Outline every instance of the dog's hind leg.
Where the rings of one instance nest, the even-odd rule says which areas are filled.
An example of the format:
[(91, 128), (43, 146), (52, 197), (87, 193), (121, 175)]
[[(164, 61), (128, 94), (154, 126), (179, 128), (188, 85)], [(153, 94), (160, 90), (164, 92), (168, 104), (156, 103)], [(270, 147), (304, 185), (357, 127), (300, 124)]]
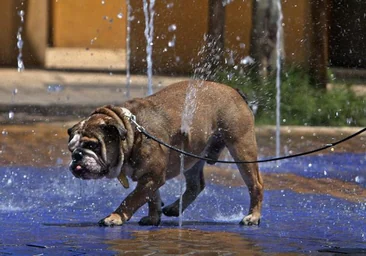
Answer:
[(211, 165), (214, 165), (219, 158), (221, 153), (225, 147), (225, 143), (221, 134), (219, 133), (218, 133), (213, 136), (212, 137), (209, 142), (208, 145), (205, 150), (206, 152), (205, 157), (211, 159), (213, 160), (208, 160), (207, 163)]
[[(196, 199), (200, 192), (204, 189), (205, 185), (203, 170), (204, 165), (206, 161), (198, 161), (192, 168), (188, 170), (184, 173), (186, 181), (186, 189), (183, 195), (182, 200), (182, 212)], [(179, 216), (179, 199), (173, 203), (163, 208), (164, 215), (169, 216), (175, 216), (175, 217)]]
[[(261, 213), (261, 209), (263, 197), (263, 183), (262, 178), (259, 172), (258, 165), (257, 163), (251, 163), (249, 164), (237, 164), (241, 175), (244, 181), (248, 188), (250, 197), (250, 206), (248, 215), (243, 218), (240, 224), (245, 225), (259, 225), (260, 221)], [(254, 132), (253, 131), (253, 135), (248, 134), (244, 137), (239, 138), (235, 139), (232, 143), (228, 145), (229, 150), (233, 158), (237, 161), (250, 161), (257, 160), (257, 149)]]

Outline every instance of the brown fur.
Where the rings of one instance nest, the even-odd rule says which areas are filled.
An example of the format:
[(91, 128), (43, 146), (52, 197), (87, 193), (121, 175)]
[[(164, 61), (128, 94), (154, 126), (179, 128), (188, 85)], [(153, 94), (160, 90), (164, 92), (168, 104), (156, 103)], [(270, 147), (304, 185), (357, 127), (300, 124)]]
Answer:
[[(96, 138), (101, 141), (102, 148), (96, 154), (104, 161), (105, 168), (99, 168), (98, 163), (89, 164), (86, 160), (80, 159), (83, 154), (75, 155), (76, 148), (82, 150), (83, 144), (76, 139), (69, 146), (74, 159), (70, 167), (75, 176), (83, 178), (95, 178), (117, 176), (112, 172), (117, 172), (118, 162), (122, 161), (121, 172), (137, 182), (135, 190), (127, 196), (113, 214), (101, 220), (100, 225), (120, 225), (129, 219), (143, 204), (148, 203), (149, 209), (149, 215), (141, 219), (140, 224), (147, 225), (159, 225), (162, 211), (166, 216), (178, 216), (178, 200), (162, 209), (159, 189), (167, 180), (177, 176), (180, 169), (180, 162), (179, 153), (172, 151), (139, 133), (123, 113), (121, 107), (125, 108), (135, 115), (138, 123), (154, 136), (173, 146), (195, 154), (208, 157), (217, 160), (223, 148), (227, 147), (233, 158), (238, 161), (252, 161), (257, 159), (257, 148), (254, 129), (254, 119), (251, 111), (240, 93), (228, 86), (211, 82), (191, 81), (184, 81), (167, 87), (155, 94), (145, 98), (128, 101), (119, 107), (113, 106), (107, 106), (96, 110), (89, 118), (78, 123), (70, 131), (70, 142), (77, 133), (86, 141)], [(250, 200), (249, 214), (240, 222), (247, 225), (259, 224), (261, 207), (263, 196), (263, 184), (257, 164), (238, 164), (239, 171), (249, 190)], [(183, 199), (183, 211), (193, 201), (204, 188), (203, 166), (205, 162), (191, 157), (185, 157), (185, 175), (187, 184)], [(185, 110), (186, 95), (192, 88), (196, 90), (195, 107), (189, 130), (182, 131), (182, 116)], [(96, 174), (91, 174), (86, 166), (94, 166)], [(75, 169), (77, 165), (82, 166), (80, 174)]]

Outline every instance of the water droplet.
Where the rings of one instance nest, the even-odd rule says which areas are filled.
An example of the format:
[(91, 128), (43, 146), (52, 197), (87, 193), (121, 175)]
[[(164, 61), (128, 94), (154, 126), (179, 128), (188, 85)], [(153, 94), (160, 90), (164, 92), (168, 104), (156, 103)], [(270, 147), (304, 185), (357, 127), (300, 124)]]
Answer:
[(174, 24), (173, 24), (168, 27), (168, 31), (171, 32), (175, 31), (177, 28), (178, 27)]
[(2, 135), (6, 136), (7, 134), (8, 136), (8, 130), (7, 132), (4, 128), (4, 130), (2, 130)]
[(309, 162), (308, 167), (312, 167), (312, 164), (310, 163)]
[(365, 178), (361, 176), (356, 176), (355, 178), (355, 182), (358, 183), (363, 183), (365, 180)]
[(17, 45), (18, 49), (19, 49), (23, 48), (24, 42), (21, 40), (20, 39), (17, 43)]
[(168, 9), (172, 8), (174, 5), (174, 3), (170, 3), (166, 5)]
[(16, 95), (18, 93), (18, 89), (16, 88), (12, 91), (12, 95)]
[(105, 4), (105, 0), (102, 0), (101, 3), (103, 6)]
[(328, 171), (324, 170), (324, 175), (327, 176), (327, 172)]
[(249, 56), (246, 56), (246, 57), (240, 60), (240, 64), (246, 65), (250, 64), (250, 65), (255, 63), (254, 59)]
[(90, 43), (91, 45), (94, 44), (94, 43), (97, 39), (97, 37), (93, 37), (95, 38), (91, 39)]
[(61, 158), (57, 158), (56, 161), (56, 165), (62, 165), (63, 163), (63, 159)]
[(174, 35), (172, 40), (168, 42), (168, 46), (170, 47), (174, 47), (175, 45), (176, 38)]
[(21, 23), (24, 23), (24, 17), (25, 13), (24, 10), (20, 10), (18, 13), (19, 17), (20, 15)]
[(58, 84), (51, 84), (47, 86), (47, 91), (50, 92), (55, 92), (57, 93), (63, 91), (64, 87), (62, 85)]
[(117, 14), (117, 18), (120, 19), (124, 18), (123, 17), (123, 13), (121, 12)]
[(13, 119), (15, 114), (14, 113), (13, 111), (9, 111), (8, 117), (9, 119)]

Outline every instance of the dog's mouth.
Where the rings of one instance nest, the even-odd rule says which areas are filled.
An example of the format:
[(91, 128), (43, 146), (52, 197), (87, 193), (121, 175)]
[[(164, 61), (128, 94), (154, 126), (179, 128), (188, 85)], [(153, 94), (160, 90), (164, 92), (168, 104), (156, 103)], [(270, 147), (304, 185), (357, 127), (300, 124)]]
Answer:
[(70, 164), (69, 168), (72, 173), (76, 178), (85, 179), (85, 180), (90, 179), (99, 179), (103, 177), (107, 174), (107, 170), (101, 170), (97, 172), (93, 171), (92, 171), (89, 169), (84, 165), (80, 163), (76, 163), (72, 161)]
[(87, 150), (85, 151), (81, 149), (76, 149), (72, 154), (72, 160), (70, 163), (69, 168), (75, 177), (83, 179), (98, 179), (104, 177), (108, 173), (108, 169), (105, 163), (93, 152), (92, 153)]
[(92, 179), (94, 175), (91, 175), (91, 173), (85, 166), (80, 163), (74, 162), (76, 161), (71, 161), (69, 168), (72, 173), (76, 178), (87, 179)]

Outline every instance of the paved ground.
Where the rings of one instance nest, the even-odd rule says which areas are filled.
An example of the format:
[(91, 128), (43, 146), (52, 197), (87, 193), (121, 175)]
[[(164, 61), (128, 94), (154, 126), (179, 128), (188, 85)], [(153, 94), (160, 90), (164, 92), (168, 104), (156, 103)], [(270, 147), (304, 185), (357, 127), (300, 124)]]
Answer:
[[(5, 123), (17, 123), (26, 121), (41, 120), (45, 115), (49, 119), (54, 120), (57, 112), (58, 121), (68, 115), (76, 115), (90, 112), (94, 107), (106, 104), (120, 103), (127, 100), (127, 93), (130, 92), (130, 98), (146, 96), (147, 92), (147, 80), (146, 75), (133, 75), (131, 78), (131, 85), (129, 90), (126, 86), (127, 80), (125, 75), (121, 73), (105, 72), (70, 72), (39, 70), (26, 70), (20, 73), (15, 69), (0, 69), (0, 122)], [(153, 76), (153, 87), (155, 92), (162, 87), (181, 80), (188, 79), (185, 77)]]

